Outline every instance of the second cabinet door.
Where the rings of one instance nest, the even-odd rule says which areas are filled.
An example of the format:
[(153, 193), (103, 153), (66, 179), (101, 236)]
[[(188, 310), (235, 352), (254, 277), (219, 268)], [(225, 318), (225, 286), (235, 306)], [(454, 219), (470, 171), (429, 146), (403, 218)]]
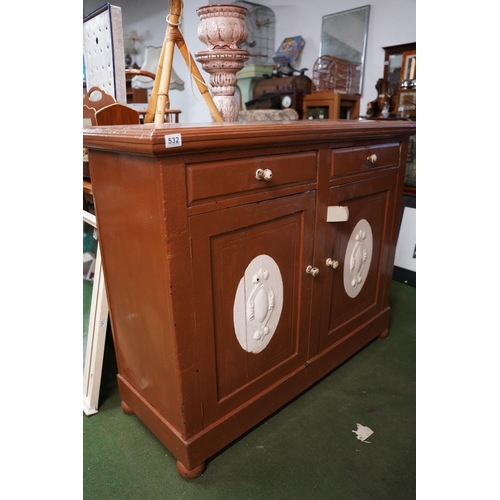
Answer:
[(312, 191), (301, 195), (288, 196), (270, 201), (249, 204), (190, 217), (191, 234), (196, 235), (192, 241), (192, 260), (196, 281), (193, 285), (198, 339), (197, 346), (200, 363), (200, 388), (202, 396), (204, 426), (209, 425), (280, 381), (305, 362), (307, 358), (311, 277), (304, 272), (313, 257), (316, 193)]
[(319, 352), (364, 324), (386, 307), (383, 293), (385, 280), (390, 279), (390, 256), (393, 250), (387, 246), (391, 239), (390, 230), (392, 223), (392, 205), (394, 201), (397, 178), (397, 174), (393, 174), (330, 188), (328, 205), (347, 207), (349, 214), (347, 222), (327, 222), (326, 246), (322, 259), (331, 259), (330, 265), (326, 266), (325, 278), (322, 289)]

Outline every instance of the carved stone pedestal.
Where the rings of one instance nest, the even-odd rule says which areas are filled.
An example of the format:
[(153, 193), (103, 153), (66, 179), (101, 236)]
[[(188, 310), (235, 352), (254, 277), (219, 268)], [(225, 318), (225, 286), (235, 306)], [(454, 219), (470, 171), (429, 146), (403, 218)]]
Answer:
[(210, 82), (214, 95), (213, 100), (224, 121), (237, 121), (240, 106), (234, 96), (237, 82), (236, 73), (241, 70), (251, 54), (247, 51), (241, 50), (237, 47), (246, 40), (248, 34), (244, 19), (247, 13), (247, 9), (236, 5), (211, 5), (198, 8), (197, 13), (201, 21), (198, 28), (198, 38), (208, 46), (207, 50), (196, 53), (194, 58), (201, 63), (204, 70), (210, 74)]

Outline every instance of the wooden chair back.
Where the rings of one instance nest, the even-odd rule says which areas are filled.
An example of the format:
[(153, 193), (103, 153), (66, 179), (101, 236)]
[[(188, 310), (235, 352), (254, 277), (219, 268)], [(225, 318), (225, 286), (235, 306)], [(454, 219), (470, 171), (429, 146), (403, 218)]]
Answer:
[(117, 125), (140, 124), (140, 116), (138, 111), (125, 105), (118, 103), (113, 103), (96, 111), (95, 116), (96, 125), (102, 126), (103, 125)]
[(96, 109), (96, 111), (108, 105), (115, 103), (116, 101), (114, 97), (98, 87), (92, 87), (83, 98), (83, 105)]
[(114, 97), (98, 87), (92, 87), (83, 98), (83, 117), (84, 125), (97, 125), (95, 115), (97, 111), (106, 106), (107, 106), (117, 102)]
[(128, 68), (124, 70), (126, 75), (139, 76), (145, 76), (151, 78), (153, 81), (156, 77), (157, 76), (155, 74), (149, 71), (141, 69)]

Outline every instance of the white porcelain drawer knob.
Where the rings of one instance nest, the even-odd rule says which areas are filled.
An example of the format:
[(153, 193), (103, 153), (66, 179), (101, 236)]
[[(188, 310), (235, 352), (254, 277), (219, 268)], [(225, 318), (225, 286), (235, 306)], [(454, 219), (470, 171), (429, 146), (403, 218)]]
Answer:
[(327, 258), (326, 262), (326, 266), (331, 267), (334, 269), (338, 268), (339, 262), (330, 258)]
[(367, 157), (367, 161), (372, 162), (370, 163), (375, 164), (377, 160), (377, 156), (376, 154), (372, 154)]
[(273, 175), (272, 171), (269, 169), (258, 169), (255, 175), (256, 179), (261, 180), (263, 180), (270, 181)]

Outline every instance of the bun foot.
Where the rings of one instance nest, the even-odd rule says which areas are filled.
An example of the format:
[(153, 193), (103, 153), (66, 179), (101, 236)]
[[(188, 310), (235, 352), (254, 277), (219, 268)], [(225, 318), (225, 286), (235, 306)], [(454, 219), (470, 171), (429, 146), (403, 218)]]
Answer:
[(133, 415), (134, 413), (133, 411), (125, 402), (121, 401), (121, 407), (124, 412), (125, 413), (129, 415)]
[(386, 338), (389, 334), (389, 330), (387, 329), (379, 335), (379, 338), (382, 339)]
[(182, 478), (190, 479), (195, 478), (199, 476), (204, 472), (206, 463), (204, 462), (198, 466), (191, 470), (189, 470), (179, 461), (177, 461), (176, 465), (178, 472)]

